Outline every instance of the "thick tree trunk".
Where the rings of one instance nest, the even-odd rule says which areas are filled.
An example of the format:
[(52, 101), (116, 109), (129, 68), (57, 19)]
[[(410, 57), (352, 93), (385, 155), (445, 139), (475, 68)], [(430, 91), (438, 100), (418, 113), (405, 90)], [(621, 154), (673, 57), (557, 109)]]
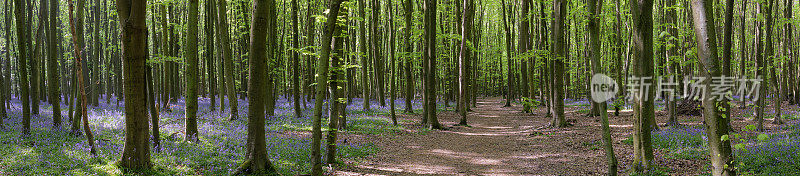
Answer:
[(122, 30), (122, 46), (124, 86), (125, 114), (125, 143), (120, 162), (121, 167), (133, 169), (149, 169), (152, 165), (150, 158), (150, 149), (148, 137), (147, 109), (146, 82), (145, 78), (146, 70), (146, 60), (148, 59), (147, 46), (146, 10), (146, 1), (142, 0), (121, 0), (117, 2), (117, 12)]

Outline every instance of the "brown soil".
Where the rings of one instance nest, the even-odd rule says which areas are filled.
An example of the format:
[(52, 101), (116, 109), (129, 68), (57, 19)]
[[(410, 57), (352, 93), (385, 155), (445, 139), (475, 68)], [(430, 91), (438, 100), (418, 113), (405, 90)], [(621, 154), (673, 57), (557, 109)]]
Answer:
[[(541, 128), (551, 122), (544, 107), (537, 108), (535, 114), (521, 113), (522, 106), (503, 107), (504, 100), (499, 98), (478, 99), (478, 105), (467, 115), (470, 127), (456, 126), (460, 118), (454, 111), (440, 112), (438, 116), (441, 123), (449, 129), (445, 130), (425, 130), (419, 123), (420, 115), (403, 115), (398, 117), (412, 122), (401, 125), (410, 130), (395, 134), (386, 134), (375, 136), (362, 136), (364, 141), (372, 141), (382, 150), (359, 161), (350, 161), (336, 169), (336, 175), (606, 175), (605, 153), (602, 144), (599, 117), (588, 117), (577, 111), (588, 107), (567, 107), (566, 112), (568, 119), (574, 126), (563, 128)], [(622, 143), (633, 130), (633, 121), (632, 112), (627, 111), (616, 117), (609, 113), (610, 125), (614, 142), (615, 153), (619, 161), (619, 173), (626, 173), (633, 158), (633, 149), (631, 145)], [(660, 150), (655, 150), (657, 166), (662, 167), (672, 175), (696, 175), (704, 172), (707, 161), (701, 160), (667, 159)], [(702, 123), (701, 117), (682, 116), (682, 123)], [(664, 112), (659, 112), (657, 120), (661, 126), (667, 121)], [(736, 120), (734, 129), (740, 129), (745, 122), (754, 123), (748, 120)], [(767, 129), (775, 128), (768, 119), (765, 123)]]

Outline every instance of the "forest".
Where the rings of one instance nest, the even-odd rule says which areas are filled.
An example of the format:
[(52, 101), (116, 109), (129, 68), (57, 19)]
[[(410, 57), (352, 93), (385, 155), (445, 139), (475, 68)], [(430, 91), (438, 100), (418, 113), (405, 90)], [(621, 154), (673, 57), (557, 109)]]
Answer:
[(0, 160), (0, 175), (512, 175), (800, 175), (800, 39), (800, 21), (793, 17), (800, 7), (794, 0), (317, 0), (4, 0), (0, 4)]

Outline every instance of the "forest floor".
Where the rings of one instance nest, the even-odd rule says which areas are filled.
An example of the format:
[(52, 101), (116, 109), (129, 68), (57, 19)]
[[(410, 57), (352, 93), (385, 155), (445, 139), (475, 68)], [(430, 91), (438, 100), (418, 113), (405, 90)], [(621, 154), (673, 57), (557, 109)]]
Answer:
[[(537, 108), (534, 114), (522, 113), (521, 104), (503, 108), (504, 98), (484, 98), (478, 100), (477, 106), (468, 115), (469, 127), (456, 126), (460, 118), (454, 111), (439, 112), (438, 119), (447, 130), (428, 130), (418, 123), (421, 117), (417, 114), (404, 114), (398, 115), (407, 131), (396, 134), (365, 136), (365, 140), (374, 142), (381, 150), (376, 153), (356, 161), (350, 161), (336, 171), (336, 175), (605, 175), (606, 169), (605, 153), (602, 147), (601, 132), (599, 117), (587, 117), (588, 101), (567, 102), (566, 111), (567, 118), (574, 126), (559, 129), (555, 128), (541, 128), (548, 125), (550, 120), (544, 107)], [(707, 173), (708, 163), (704, 149), (690, 157), (676, 157), (668, 150), (655, 148), (655, 163), (661, 175), (695, 175)], [(620, 173), (627, 173), (633, 158), (633, 147), (627, 142), (633, 130), (633, 114), (629, 109), (617, 116), (609, 115), (615, 153), (618, 159)], [(680, 116), (680, 122), (685, 125), (701, 129), (702, 118), (698, 116)], [(742, 129), (747, 124), (754, 124), (753, 118), (735, 118), (733, 130)], [(662, 130), (667, 119), (665, 112), (657, 110), (657, 121)], [(749, 109), (732, 108), (734, 117), (749, 113)], [(766, 130), (783, 129), (779, 126), (770, 124), (771, 120), (767, 118), (765, 125)], [(795, 117), (797, 113), (792, 106), (784, 106), (784, 111), (793, 112), (790, 117)]]

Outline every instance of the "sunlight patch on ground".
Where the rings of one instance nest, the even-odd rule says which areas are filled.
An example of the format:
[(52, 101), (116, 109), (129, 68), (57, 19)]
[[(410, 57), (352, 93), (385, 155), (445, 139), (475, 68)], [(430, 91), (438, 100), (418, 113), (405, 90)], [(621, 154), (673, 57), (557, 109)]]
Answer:
[(502, 164), (502, 160), (497, 159), (483, 158), (473, 158), (475, 159), (471, 159), (469, 162), (476, 164), (485, 165), (498, 165)]
[(526, 159), (538, 159), (552, 157), (557, 157), (566, 155), (563, 153), (556, 153), (554, 154), (539, 154), (535, 155), (521, 156), (511, 156), (511, 158)]
[(627, 125), (609, 125), (609, 127), (614, 128), (631, 128), (634, 126), (631, 124)]
[(335, 175), (348, 176), (386, 176), (388, 175), (377, 174), (373, 174), (361, 173), (345, 171), (339, 171), (335, 172)]

